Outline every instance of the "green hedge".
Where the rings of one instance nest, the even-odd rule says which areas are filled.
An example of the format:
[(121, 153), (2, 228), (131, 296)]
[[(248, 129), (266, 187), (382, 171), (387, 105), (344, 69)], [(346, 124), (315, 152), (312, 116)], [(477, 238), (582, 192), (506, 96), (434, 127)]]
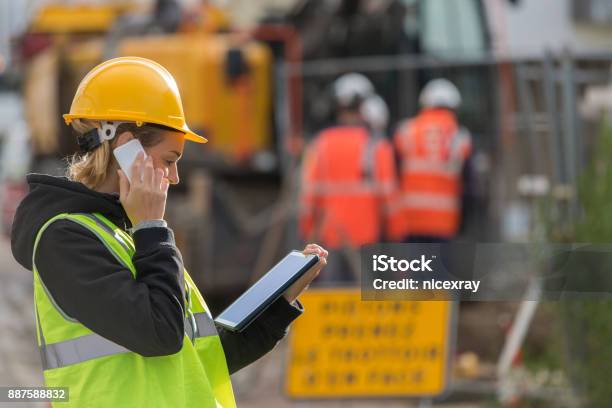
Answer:
[[(605, 407), (612, 406), (612, 300), (583, 299), (585, 300), (562, 300), (558, 304), (566, 339), (568, 372), (570, 379), (588, 407)], [(580, 213), (575, 223), (570, 223), (572, 233), (569, 234), (575, 242), (606, 243), (612, 242), (612, 128), (603, 125), (594, 154), (578, 181), (578, 200), (580, 204)], [(594, 273), (586, 269), (572, 271), (577, 275), (574, 279), (583, 280), (587, 285), (600, 284), (612, 288), (612, 264), (607, 268), (596, 268), (610, 273)]]

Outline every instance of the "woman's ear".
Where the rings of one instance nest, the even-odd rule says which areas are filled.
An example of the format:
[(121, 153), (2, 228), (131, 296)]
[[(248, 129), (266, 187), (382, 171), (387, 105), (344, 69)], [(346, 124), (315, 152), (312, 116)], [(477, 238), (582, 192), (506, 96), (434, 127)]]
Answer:
[(114, 140), (111, 143), (112, 148), (114, 149), (128, 142), (134, 138), (133, 134), (129, 131), (125, 131), (120, 134), (120, 135), (116, 136)]

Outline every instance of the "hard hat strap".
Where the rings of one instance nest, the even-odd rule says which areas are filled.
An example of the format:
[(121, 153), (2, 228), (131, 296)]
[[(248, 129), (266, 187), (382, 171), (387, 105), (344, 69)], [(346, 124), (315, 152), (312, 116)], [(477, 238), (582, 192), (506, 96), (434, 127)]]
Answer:
[(80, 150), (84, 153), (94, 150), (96, 148), (106, 140), (112, 140), (115, 136), (117, 128), (122, 124), (131, 122), (119, 121), (100, 121), (101, 127), (99, 128), (95, 128), (85, 133), (77, 138), (77, 142)]
[(97, 130), (97, 128), (89, 131), (82, 135), (77, 138), (77, 141), (79, 148), (82, 153), (86, 153), (94, 149), (101, 144)]

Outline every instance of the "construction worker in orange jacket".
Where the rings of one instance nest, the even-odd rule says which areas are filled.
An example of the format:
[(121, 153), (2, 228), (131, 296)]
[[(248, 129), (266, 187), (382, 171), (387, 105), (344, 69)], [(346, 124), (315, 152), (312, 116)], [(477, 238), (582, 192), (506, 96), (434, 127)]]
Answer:
[[(390, 204), (396, 181), (395, 163), (391, 144), (377, 131), (368, 126), (361, 111), (362, 103), (374, 95), (374, 88), (369, 80), (361, 74), (351, 73), (342, 76), (335, 81), (333, 88), (337, 109), (337, 125), (322, 130), (308, 148), (303, 162), (299, 227), (303, 239), (308, 240), (317, 237), (325, 246), (334, 250), (328, 261), (326, 281), (354, 281), (359, 262), (356, 250), (363, 245), (379, 242), (385, 230), (386, 208)], [(383, 121), (385, 128), (388, 117), (385, 106), (381, 109), (379, 100), (377, 108), (371, 109), (365, 114), (374, 117), (378, 111), (378, 126)]]
[(427, 83), (420, 95), (419, 102), (422, 108), (417, 116), (405, 121), (399, 125), (394, 136), (394, 144), (400, 160), (400, 193), (395, 205), (399, 220), (397, 226), (402, 232), (404, 242), (443, 242), (455, 237), (460, 226), (462, 186), (462, 169), (472, 150), (471, 136), (467, 130), (459, 125), (455, 112), (461, 103), (461, 96), (455, 85), (446, 79), (436, 79)]

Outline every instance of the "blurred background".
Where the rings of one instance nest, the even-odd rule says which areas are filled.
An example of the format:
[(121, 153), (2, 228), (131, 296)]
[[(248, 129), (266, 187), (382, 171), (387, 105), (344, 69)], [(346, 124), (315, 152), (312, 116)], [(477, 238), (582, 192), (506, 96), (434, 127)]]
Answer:
[[(459, 123), (471, 133), (471, 150), (462, 167), (460, 225), (452, 239), (474, 242), (608, 242), (612, 234), (612, 134), (607, 124), (612, 108), (612, 3), (604, 0), (116, 0), (0, 0), (0, 221), (4, 235), (0, 249), (0, 385), (41, 386), (42, 376), (34, 328), (31, 273), (19, 267), (10, 254), (10, 225), (17, 205), (27, 191), (24, 175), (29, 172), (64, 175), (67, 157), (77, 151), (76, 139), (60, 116), (68, 111), (78, 83), (90, 69), (105, 59), (125, 55), (143, 56), (161, 63), (173, 74), (179, 86), (189, 127), (210, 139), (207, 145), (188, 144), (180, 166), (181, 184), (172, 188), (166, 211), (188, 269), (216, 315), (290, 249), (302, 247), (305, 236), (300, 230), (303, 158), (318, 133), (336, 123), (338, 106), (333, 86), (340, 76), (353, 72), (365, 75), (388, 109), (376, 133), (392, 146), (404, 120), (420, 113), (419, 93), (432, 78), (447, 78), (459, 89), (462, 103), (453, 110)], [(350, 388), (311, 400), (307, 389), (286, 387), (296, 346), (287, 339), (263, 359), (233, 376), (239, 406), (446, 406), (453, 407), (538, 406), (609, 406), (612, 390), (606, 383), (612, 372), (612, 305), (606, 300), (562, 302), (463, 302), (441, 318), (446, 328), (441, 334), (448, 360), (437, 375), (445, 395), (433, 399), (412, 390), (377, 393), (361, 400)]]

